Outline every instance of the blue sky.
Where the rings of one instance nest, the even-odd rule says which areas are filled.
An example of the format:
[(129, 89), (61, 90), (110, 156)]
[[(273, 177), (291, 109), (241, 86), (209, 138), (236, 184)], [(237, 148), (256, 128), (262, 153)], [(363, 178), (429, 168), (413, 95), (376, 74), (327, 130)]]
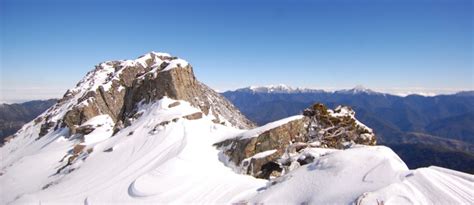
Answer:
[(60, 97), (65, 90), (72, 87), (99, 62), (118, 59), (133, 59), (150, 51), (167, 52), (188, 60), (193, 66), (197, 78), (215, 89), (222, 90), (233, 89), (250, 85), (285, 84), (292, 86), (333, 89), (353, 87), (360, 84), (376, 90), (391, 92), (445, 92), (474, 89), (473, 46), (473, 6), (471, 0), (422, 0), (406, 1), (383, 0), (255, 1), (123, 1), (91, 0), (75, 1), (1, 0), (0, 10), (1, 22), (1, 101), (18, 101), (37, 98)]

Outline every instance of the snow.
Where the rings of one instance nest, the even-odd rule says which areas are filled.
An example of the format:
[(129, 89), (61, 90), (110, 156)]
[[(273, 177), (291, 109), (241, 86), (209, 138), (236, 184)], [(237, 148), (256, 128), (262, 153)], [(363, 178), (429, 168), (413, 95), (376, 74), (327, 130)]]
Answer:
[(438, 167), (433, 166), (426, 168), (421, 168), (410, 172), (403, 176), (400, 182), (394, 183), (382, 189), (372, 192), (365, 193), (359, 200), (360, 204), (377, 204), (376, 201), (382, 201), (386, 204), (472, 204), (474, 200), (474, 176), (467, 174)]
[(345, 150), (332, 150), (317, 148), (308, 148), (304, 151), (316, 157), (314, 162), (300, 167), (282, 177), (274, 179), (258, 192), (236, 199), (241, 202), (248, 202), (253, 204), (351, 204), (355, 202), (361, 204), (472, 204), (474, 200), (474, 176), (438, 167), (421, 168), (416, 170), (409, 170), (400, 158), (389, 148), (382, 146), (358, 146)]
[[(31, 147), (31, 143), (21, 143), (28, 136), (20, 136), (2, 148), (2, 176), (0, 176), (0, 187), (8, 187), (8, 195), (0, 197), (0, 204), (10, 203), (17, 204), (40, 202), (43, 204), (54, 203), (83, 204), (86, 200), (89, 204), (118, 203), (134, 204), (149, 203), (212, 203), (228, 203), (236, 196), (244, 192), (257, 189), (265, 184), (266, 180), (259, 180), (249, 176), (236, 174), (218, 160), (218, 150), (212, 145), (223, 136), (236, 134), (237, 129), (213, 123), (208, 115), (199, 120), (188, 120), (180, 117), (200, 111), (182, 100), (179, 106), (168, 108), (175, 100), (164, 98), (158, 102), (150, 104), (143, 104), (140, 108), (143, 115), (134, 121), (132, 125), (120, 131), (112, 137), (104, 139), (92, 145), (94, 150), (87, 158), (76, 165), (76, 169), (68, 174), (54, 175), (60, 165), (59, 161), (73, 147), (73, 141), (56, 140)], [(96, 133), (104, 133), (102, 127), (107, 127), (108, 115), (100, 115), (83, 124), (94, 125), (103, 124)], [(156, 133), (150, 133), (159, 123), (177, 118), (175, 122), (171, 121)], [(40, 139), (37, 143), (50, 138), (58, 139), (57, 134), (51, 133)], [(16, 151), (11, 151), (12, 145), (18, 145)], [(8, 158), (19, 158), (22, 160), (8, 160)], [(3, 162), (12, 162), (11, 166)], [(49, 187), (41, 189), (50, 183)], [(112, 151), (106, 152), (110, 147)], [(95, 134), (95, 129), (90, 135)], [(36, 170), (32, 174), (30, 170)]]
[(244, 132), (241, 136), (242, 136), (241, 139), (251, 138), (259, 136), (261, 134), (266, 131), (277, 127), (292, 121), (301, 119), (305, 116), (301, 115), (297, 115), (289, 117), (273, 122), (272, 122), (260, 127)]
[(263, 152), (258, 153), (251, 157), (252, 158), (258, 159), (259, 158), (264, 158), (271, 155), (277, 151), (276, 149), (272, 150), (268, 150)]
[(152, 51), (151, 53), (157, 56), (166, 57), (171, 57), (171, 55), (169, 53), (159, 52)]
[(179, 68), (177, 67), (184, 68), (190, 64), (186, 61), (182, 59), (175, 59), (170, 61), (168, 66), (163, 69), (162, 71), (168, 71), (174, 68)]
[(93, 144), (104, 140), (112, 136), (115, 123), (109, 115), (99, 115), (97, 116), (92, 118), (85, 122), (82, 126), (85, 126), (89, 125), (93, 127), (94, 129), (92, 132), (84, 136), (84, 144), (87, 145)]
[(302, 166), (278, 179), (274, 183), (270, 183), (260, 192), (252, 196), (247, 196), (250, 203), (279, 204), (349, 204), (355, 201), (359, 196), (368, 191), (380, 189), (393, 183), (399, 182), (401, 177), (406, 175), (408, 169), (404, 163), (389, 149), (385, 147), (369, 147), (363, 146), (349, 149), (342, 151), (334, 151), (327, 153), (310, 164)]

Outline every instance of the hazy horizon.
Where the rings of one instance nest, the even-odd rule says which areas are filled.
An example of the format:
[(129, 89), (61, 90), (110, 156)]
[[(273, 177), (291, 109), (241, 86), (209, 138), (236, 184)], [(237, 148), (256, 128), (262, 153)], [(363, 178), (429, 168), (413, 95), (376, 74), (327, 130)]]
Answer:
[[(283, 84), (292, 88), (310, 89), (314, 89), (323, 90), (329, 92), (348, 89), (352, 89), (358, 86), (362, 86), (365, 88), (378, 92), (403, 97), (410, 95), (419, 95), (429, 97), (440, 95), (448, 95), (453, 94), (464, 91), (474, 91), (474, 90), (463, 90), (441, 89), (427, 89), (418, 87), (410, 88), (390, 88), (386, 89), (374, 88), (365, 87), (364, 85), (356, 85), (352, 87), (343, 87), (339, 88), (333, 87), (300, 87)], [(69, 88), (62, 90), (51, 90), (40, 88), (28, 88), (21, 90), (7, 90), (7, 92), (16, 93), (22, 93), (23, 96), (28, 96), (28, 98), (20, 99), (22, 98), (17, 98), (9, 99), (7, 98), (0, 100), (0, 104), (4, 103), (7, 104), (20, 103), (37, 100), (60, 99)], [(214, 89), (218, 92), (234, 91), (238, 89), (253, 86), (271, 86), (269, 85), (247, 85), (249, 86), (238, 87), (224, 90)], [(36, 92), (40, 90), (42, 92)]]
[(1, 79), (0, 102), (18, 102), (37, 99), (59, 98), (97, 64), (104, 61), (122, 59), (132, 59), (151, 51), (166, 52), (189, 61), (193, 66), (198, 80), (219, 91), (232, 90), (252, 85), (286, 84), (290, 86), (330, 90), (348, 89), (361, 85), (376, 91), (398, 95), (411, 94), (451, 94), (459, 91), (474, 90), (473, 45), (473, 13), (472, 1), (466, 0), (444, 1), (440, 0), (390, 1), (360, 0), (352, 1), (303, 1), (296, 3), (289, 1), (230, 1), (226, 2), (210, 1), (197, 2), (185, 1), (123, 1), (113, 2), (105, 0), (93, 1), (62, 1), (3, 0), (0, 5), (1, 29)]

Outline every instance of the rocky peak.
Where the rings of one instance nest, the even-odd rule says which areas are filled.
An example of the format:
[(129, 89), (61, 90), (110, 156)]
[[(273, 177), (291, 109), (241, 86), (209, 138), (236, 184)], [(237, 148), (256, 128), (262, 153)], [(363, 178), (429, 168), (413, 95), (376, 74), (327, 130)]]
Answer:
[(193, 106), (202, 110), (205, 115), (211, 115), (215, 117), (214, 122), (242, 128), (253, 128), (253, 123), (248, 120), (228, 101), (210, 88), (196, 80), (192, 66), (184, 60), (166, 53), (151, 52), (132, 60), (106, 61), (95, 66), (93, 70), (87, 73), (86, 77), (79, 82), (75, 88), (68, 90), (58, 103), (38, 118), (35, 122), (41, 124), (40, 138), (54, 128), (68, 127), (73, 135), (84, 122), (98, 115), (109, 115), (115, 124), (114, 130), (118, 131), (129, 124), (132, 119), (137, 117), (136, 112), (139, 105), (151, 103), (166, 96), (172, 99), (189, 101)]
[(303, 111), (303, 115), (295, 116), (271, 123), (244, 133), (236, 138), (230, 139), (216, 144), (216, 146), (222, 150), (222, 160), (234, 167), (237, 172), (251, 175), (260, 178), (268, 178), (271, 176), (279, 176), (288, 171), (304, 164), (311, 162), (311, 155), (306, 154), (306, 148), (313, 148), (317, 147), (324, 148), (345, 149), (353, 146), (357, 144), (370, 145), (376, 145), (376, 137), (372, 130), (358, 121), (355, 117), (355, 113), (351, 108), (344, 106), (339, 106), (333, 110), (329, 109), (322, 104), (317, 103)]

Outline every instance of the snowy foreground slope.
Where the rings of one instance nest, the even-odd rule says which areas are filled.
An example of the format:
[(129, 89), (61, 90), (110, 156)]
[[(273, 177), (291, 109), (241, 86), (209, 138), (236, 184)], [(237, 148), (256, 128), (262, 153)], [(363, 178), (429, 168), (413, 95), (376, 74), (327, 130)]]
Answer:
[[(89, 92), (97, 90), (106, 95), (110, 89), (125, 90), (123, 96), (130, 95), (137, 80), (121, 88), (106, 80), (110, 74), (104, 74), (102, 79), (91, 77), (96, 80), (85, 90), (81, 89), (35, 120), (25, 125), (13, 139), (0, 148), (1, 159), (0, 170), (0, 204), (100, 204), (109, 203), (132, 204), (225, 204), (236, 203), (297, 204), (305, 203), (318, 204), (474, 204), (474, 176), (437, 167), (409, 170), (396, 154), (386, 147), (356, 145), (344, 150), (305, 147), (300, 153), (315, 157), (313, 162), (295, 168), (281, 176), (267, 180), (237, 173), (232, 165), (223, 160), (223, 154), (214, 144), (251, 133), (261, 133), (301, 117), (296, 116), (249, 131), (237, 128), (249, 124), (243, 120), (227, 119), (233, 111), (231, 106), (217, 107), (211, 101), (205, 109), (197, 102), (173, 99), (167, 96), (130, 103), (130, 113), (117, 115), (104, 111), (100, 102)], [(155, 72), (158, 77), (179, 67), (178, 63), (166, 62), (160, 66), (149, 60), (147, 64), (138, 68), (148, 72)], [(83, 104), (90, 106), (97, 104), (88, 115), (82, 114), (79, 124), (70, 124), (77, 121), (66, 119), (71, 110), (82, 108)], [(221, 99), (208, 90), (201, 97)], [(255, 153), (254, 158), (262, 157), (275, 152)], [(105, 99), (108, 110), (113, 110), (112, 101)], [(134, 66), (134, 62), (141, 62), (140, 58), (134, 61), (123, 61)], [(109, 68), (111, 72), (127, 72), (123, 70)], [(164, 61), (184, 62), (166, 57)], [(97, 73), (106, 72), (102, 68), (98, 68)], [(121, 78), (120, 83), (127, 82)]]

